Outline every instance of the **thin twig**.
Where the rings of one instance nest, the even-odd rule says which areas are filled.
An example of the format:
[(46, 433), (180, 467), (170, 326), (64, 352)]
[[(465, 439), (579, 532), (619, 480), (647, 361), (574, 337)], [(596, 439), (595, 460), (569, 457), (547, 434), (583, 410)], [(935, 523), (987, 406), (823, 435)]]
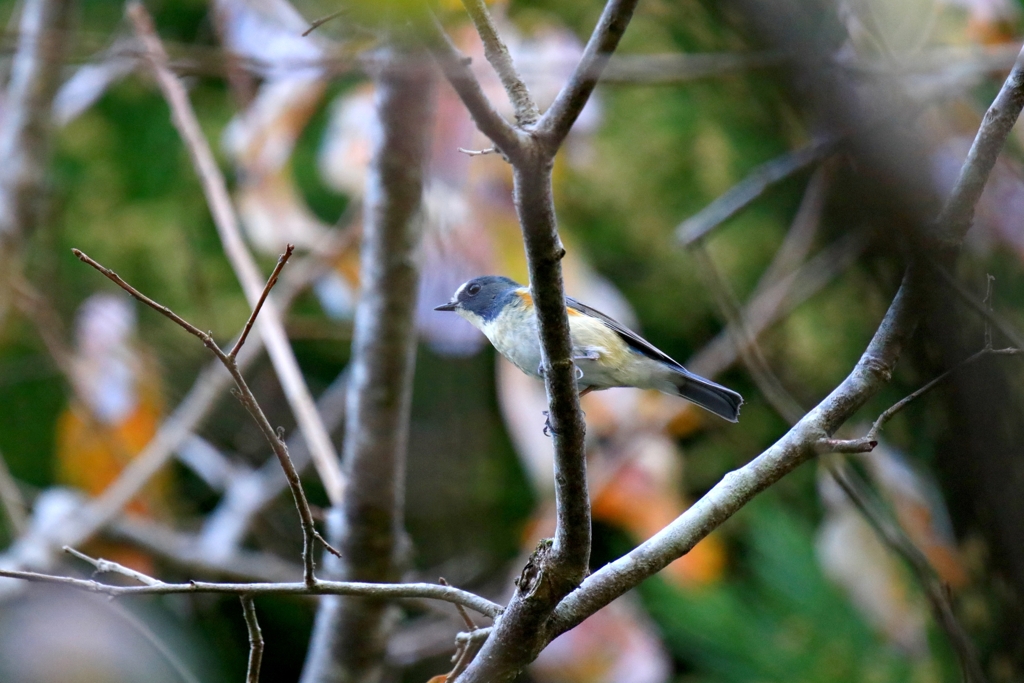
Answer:
[(748, 206), (771, 187), (833, 153), (839, 138), (827, 137), (815, 141), (799, 149), (787, 153), (755, 168), (747, 177), (724, 193), (699, 212), (681, 223), (675, 230), (677, 242), (686, 248), (705, 238), (719, 226)]
[(497, 74), (513, 106), (517, 125), (524, 127), (532, 126), (540, 117), (540, 113), (525, 84), (516, 69), (508, 49), (497, 32), (492, 18), (483, 0), (462, 0), (463, 5), (472, 18), (477, 31), (483, 42), (485, 56)]
[[(478, 627), (472, 620), (464, 608), (460, 605), (455, 605), (457, 611), (470, 631), (474, 631), (478, 629)], [(450, 585), (443, 577), (439, 577), (439, 583), (444, 586), (448, 586)]]
[(312, 21), (309, 26), (301, 35), (304, 37), (308, 36), (315, 30), (326, 23), (342, 15), (348, 11), (348, 7), (331, 13), (325, 16)]
[(509, 122), (505, 120), (488, 99), (480, 83), (470, 68), (470, 59), (460, 52), (433, 13), (428, 13), (422, 22), (425, 44), (466, 107), (478, 128), (509, 159), (517, 158), (523, 146), (520, 134)]
[(481, 156), (500, 152), (497, 148), (493, 147), (486, 148), (479, 150), (474, 150), (458, 147), (457, 151), (471, 157), (476, 156)]
[(559, 148), (589, 99), (611, 55), (616, 49), (631, 19), (639, 0), (609, 0), (606, 5), (573, 73), (552, 104), (537, 124), (536, 129), (539, 138), (545, 141), (546, 148), (552, 153)]
[(851, 469), (844, 464), (830, 466), (829, 471), (833, 478), (875, 530), (878, 536), (889, 549), (904, 559), (918, 583), (924, 591), (936, 621), (951, 643), (960, 663), (965, 683), (984, 683), (986, 679), (971, 640), (957, 618), (948, 594), (928, 560), (906, 535), (898, 523), (883, 512), (881, 504), (873, 500), (866, 485), (857, 478)]
[(252, 417), (275, 453), (288, 481), (300, 518), (303, 535), (303, 561), (305, 582), (310, 585), (315, 585), (314, 566), (314, 541), (318, 540), (333, 553), (338, 554), (316, 532), (314, 523), (299, 476), (290, 458), (285, 442), (270, 424), (244, 379), (234, 358), (229, 357), (217, 344), (210, 335), (193, 326), (168, 308), (154, 301), (137, 290), (110, 269), (103, 266), (76, 248), (72, 250), (75, 256), (100, 272), (141, 302), (161, 313), (201, 340), (223, 364), (235, 381), (238, 390), (237, 397)]
[(796, 424), (805, 413), (803, 409), (788, 391), (771, 368), (755, 338), (749, 331), (738, 302), (728, 283), (718, 269), (703, 242), (698, 242), (691, 251), (704, 276), (705, 281), (733, 337), (737, 352), (760, 390), (773, 408), (791, 425)]
[(69, 546), (64, 546), (63, 550), (69, 554), (92, 565), (95, 569), (94, 575), (102, 573), (113, 573), (122, 575), (132, 579), (144, 585), (152, 586), (163, 585), (163, 582), (156, 579), (145, 574), (124, 566), (116, 562), (99, 558), (93, 558)]
[(878, 444), (878, 437), (882, 427), (909, 404), (948, 380), (952, 375), (988, 355), (1003, 355), (1008, 356), (1024, 354), (1024, 349), (1010, 347), (999, 349), (986, 347), (973, 354), (956, 365), (948, 369), (927, 383), (885, 410), (875, 421), (865, 436), (856, 439), (844, 440), (825, 439), (816, 444), (820, 453), (836, 452), (841, 453), (857, 453), (870, 452)]
[(265, 301), (271, 290), (277, 282), (279, 276), (282, 269), (292, 255), (294, 250), (294, 245), (288, 244), (285, 251), (280, 257), (265, 286), (261, 295), (253, 309), (240, 335), (228, 354), (229, 358), (234, 359), (245, 342), (252, 327)]
[(250, 649), (247, 668), (246, 683), (259, 683), (261, 665), (264, 647), (264, 642), (261, 630), (258, 622), (253, 598), (251, 594), (242, 594), (240, 599), (247, 628)]
[[(144, 46), (148, 60), (172, 113), (172, 120), (188, 150), (200, 180), (226, 254), (238, 278), (250, 306), (254, 308), (265, 286), (258, 269), (242, 238), (238, 219), (230, 198), (225, 180), (203, 133), (184, 87), (169, 68), (167, 54), (155, 30), (151, 17), (140, 3), (134, 0), (128, 4), (128, 13), (134, 25), (136, 34)], [(299, 426), (310, 446), (312, 459), (332, 503), (341, 502), (344, 488), (344, 480), (337, 455), (329, 436), (321, 421), (285, 333), (279, 310), (272, 299), (264, 304), (259, 328), (287, 399)]]
[(113, 596), (198, 593), (247, 595), (338, 595), (384, 599), (421, 598), (438, 600), (462, 605), (490, 618), (498, 617), (504, 611), (501, 606), (484, 598), (464, 590), (430, 583), (374, 583), (319, 580), (312, 587), (304, 582), (238, 583), (191, 581), (184, 583), (162, 583), (158, 585), (120, 586), (105, 584), (98, 581), (23, 571), (0, 570), (0, 577), (18, 579), (32, 582), (62, 585), (81, 590)]
[(1017, 348), (1024, 348), (1024, 335), (1004, 318), (993, 311), (973, 293), (968, 290), (942, 266), (934, 261), (927, 261), (932, 269), (953, 291), (961, 300), (973, 309), (986, 321), (1007, 338), (1012, 345)]
[[(148, 443), (122, 470), (117, 479), (59, 530), (59, 536), (43, 536), (30, 529), (32, 543), (13, 545), (0, 560), (10, 566), (23, 565), (25, 561), (20, 549), (26, 547), (50, 549), (49, 561), (53, 559), (52, 553), (64, 545), (78, 545), (86, 541), (118, 515), (120, 511), (160, 469), (209, 413), (222, 393), (232, 384), (232, 378), (218, 359), (213, 359), (198, 375), (192, 386), (174, 410), (163, 422)], [(325, 241), (324, 245), (294, 265), (290, 273), (285, 271), (276, 292), (282, 307), (286, 309), (294, 299), (329, 268), (331, 263), (358, 238), (357, 207), (360, 202), (351, 202), (339, 223), (349, 227), (333, 232)], [(263, 349), (263, 338), (258, 335), (244, 346), (236, 359), (239, 370), (244, 371), (258, 356)], [(308, 459), (308, 449), (304, 440), (298, 439), (299, 454)], [(278, 490), (288, 486), (287, 478), (280, 474), (280, 482)], [(4, 583), (0, 592), (13, 589), (16, 583)], [(301, 437), (301, 430), (297, 430), (295, 438)], [(38, 564), (38, 555), (32, 561)], [(273, 465), (280, 472), (280, 465)]]

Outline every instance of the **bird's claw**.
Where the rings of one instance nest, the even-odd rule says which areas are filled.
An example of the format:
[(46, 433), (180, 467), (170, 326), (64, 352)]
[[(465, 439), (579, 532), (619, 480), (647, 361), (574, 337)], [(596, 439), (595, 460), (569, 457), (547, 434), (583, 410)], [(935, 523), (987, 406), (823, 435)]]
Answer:
[(549, 411), (543, 411), (542, 413), (545, 417), (545, 422), (543, 430), (543, 433), (545, 436), (550, 438), (555, 432), (551, 424)]

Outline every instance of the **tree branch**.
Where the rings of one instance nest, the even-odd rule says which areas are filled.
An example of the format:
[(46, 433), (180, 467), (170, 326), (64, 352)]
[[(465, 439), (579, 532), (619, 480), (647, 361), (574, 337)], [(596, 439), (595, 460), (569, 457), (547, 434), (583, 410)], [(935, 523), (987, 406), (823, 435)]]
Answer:
[(515, 67), (507, 47), (498, 34), (489, 12), (483, 0), (463, 0), (463, 5), (471, 17), (484, 45), (485, 57), (495, 70), (514, 108), (517, 125), (521, 127), (528, 127), (536, 123), (540, 116), (539, 110), (522, 79)]
[(667, 527), (628, 554), (605, 566), (587, 578), (579, 589), (561, 602), (554, 615), (552, 629), (556, 635), (567, 630), (660, 570), (685, 553), (758, 494), (815, 455), (815, 443), (833, 433), (888, 381), (903, 346), (915, 330), (918, 315), (913, 272), (906, 277), (867, 349), (851, 373), (836, 389), (771, 447), (745, 466), (728, 474), (705, 495)]
[(542, 117), (536, 127), (537, 136), (544, 140), (547, 147), (553, 153), (562, 143), (591, 95), (611, 55), (617, 47), (631, 19), (638, 0), (609, 0), (586, 46), (583, 54), (573, 73), (548, 110)]
[[(183, 319), (168, 308), (152, 300), (127, 283), (110, 269), (103, 266), (79, 250), (73, 249), (75, 256), (100, 272), (139, 301), (161, 313), (198, 338), (214, 353), (234, 379), (238, 392), (237, 397), (253, 418), (265, 438), (275, 453), (288, 481), (299, 514), (303, 536), (303, 553), (304, 579), (311, 587), (317, 582), (314, 573), (314, 552), (315, 540), (320, 540), (329, 551), (338, 554), (316, 531), (311, 512), (297, 472), (290, 458), (285, 442), (270, 424), (244, 379), (235, 360), (223, 351), (208, 333), (203, 332)], [(292, 250), (290, 245), (282, 259), (286, 261)], [(270, 290), (277, 277), (267, 283), (266, 290)]]
[(135, 595), (159, 595), (193, 593), (240, 595), (339, 595), (386, 600), (409, 598), (432, 599), (461, 605), (493, 619), (502, 613), (501, 606), (477, 595), (460, 589), (427, 583), (390, 584), (320, 580), (313, 586), (300, 582), (262, 583), (231, 583), (192, 581), (185, 583), (170, 583), (158, 582), (152, 585), (124, 586), (111, 585), (92, 580), (22, 571), (0, 570), (0, 577), (12, 578), (31, 582), (61, 585), (84, 591), (117, 597)]
[(938, 220), (942, 230), (939, 238), (958, 245), (972, 225), (976, 205), (982, 194), (990, 174), (1009, 134), (1024, 108), (1024, 48), (1022, 48), (1012, 69), (986, 113), (953, 189)]
[(53, 101), (60, 82), (61, 67), (71, 42), (68, 35), (74, 0), (31, 0), (23, 4), (18, 32), (20, 36), (11, 71), (11, 79), (4, 102), (4, 115), (0, 124), (0, 199), (0, 253), (5, 253), (38, 224), (45, 180), (53, 120), (51, 113)]
[(470, 68), (471, 60), (459, 51), (433, 14), (428, 14), (422, 22), (424, 39), (427, 48), (439, 65), (442, 71), (463, 102), (480, 131), (491, 140), (498, 149), (509, 159), (517, 158), (523, 144), (523, 139), (520, 133), (498, 113), (483, 91), (482, 87)]
[(836, 137), (827, 137), (815, 141), (799, 149), (786, 153), (755, 168), (748, 176), (724, 193), (695, 215), (683, 221), (675, 230), (677, 241), (686, 248), (705, 238), (719, 226), (748, 206), (772, 186), (830, 155), (839, 143)]
[(872, 499), (865, 485), (856, 478), (848, 466), (844, 464), (828, 466), (830, 474), (874, 529), (884, 544), (904, 560), (926, 595), (935, 620), (950, 642), (960, 663), (965, 683), (984, 683), (986, 679), (973, 645), (956, 616), (947, 590), (936, 576), (934, 569), (928, 560), (907, 536), (898, 523), (889, 519)]
[(240, 597), (249, 638), (250, 650), (247, 667), (246, 683), (259, 683), (259, 677), (264, 647), (264, 642), (258, 622), (252, 594), (245, 594)]
[[(226, 254), (241, 284), (250, 306), (255, 307), (263, 290), (263, 282), (256, 264), (244, 243), (238, 221), (225, 182), (208, 143), (203, 134), (184, 88), (169, 68), (167, 54), (157, 35), (150, 16), (139, 2), (133, 0), (128, 6), (128, 13), (134, 25), (136, 34), (145, 48), (145, 54), (172, 112), (172, 119), (188, 150), (198, 174)], [(340, 502), (344, 488), (344, 478), (331, 440), (319, 417), (287, 338), (278, 307), (271, 300), (265, 302), (259, 328), (289, 404), (308, 443), (314, 464), (332, 503)]]

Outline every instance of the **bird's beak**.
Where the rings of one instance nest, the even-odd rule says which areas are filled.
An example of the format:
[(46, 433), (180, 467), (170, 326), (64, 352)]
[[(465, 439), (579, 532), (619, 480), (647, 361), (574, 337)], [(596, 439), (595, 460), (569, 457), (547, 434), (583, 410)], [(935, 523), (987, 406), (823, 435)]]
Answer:
[(433, 309), (436, 311), (454, 311), (457, 306), (457, 302), (452, 301), (445, 304), (437, 306)]

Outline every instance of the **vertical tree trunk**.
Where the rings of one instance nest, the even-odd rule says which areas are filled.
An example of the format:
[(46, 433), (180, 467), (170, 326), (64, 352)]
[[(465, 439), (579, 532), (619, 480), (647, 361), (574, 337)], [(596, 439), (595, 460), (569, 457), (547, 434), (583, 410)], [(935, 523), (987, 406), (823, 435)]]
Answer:
[[(425, 55), (391, 48), (382, 55), (380, 71), (375, 76), (381, 135), (368, 180), (361, 265), (362, 292), (356, 313), (343, 460), (350, 480), (341, 507), (332, 511), (331, 540), (345, 558), (332, 564), (336, 578), (359, 581), (397, 581), (400, 577), (403, 540), (404, 481), (412, 378), (416, 341), (413, 317), (418, 287), (417, 255), (421, 234), (420, 207), (434, 102), (434, 74)], [(355, 598), (325, 597), (321, 602), (303, 675), (303, 683), (380, 681), (387, 636), (394, 619), (393, 608), (382, 602)]]

